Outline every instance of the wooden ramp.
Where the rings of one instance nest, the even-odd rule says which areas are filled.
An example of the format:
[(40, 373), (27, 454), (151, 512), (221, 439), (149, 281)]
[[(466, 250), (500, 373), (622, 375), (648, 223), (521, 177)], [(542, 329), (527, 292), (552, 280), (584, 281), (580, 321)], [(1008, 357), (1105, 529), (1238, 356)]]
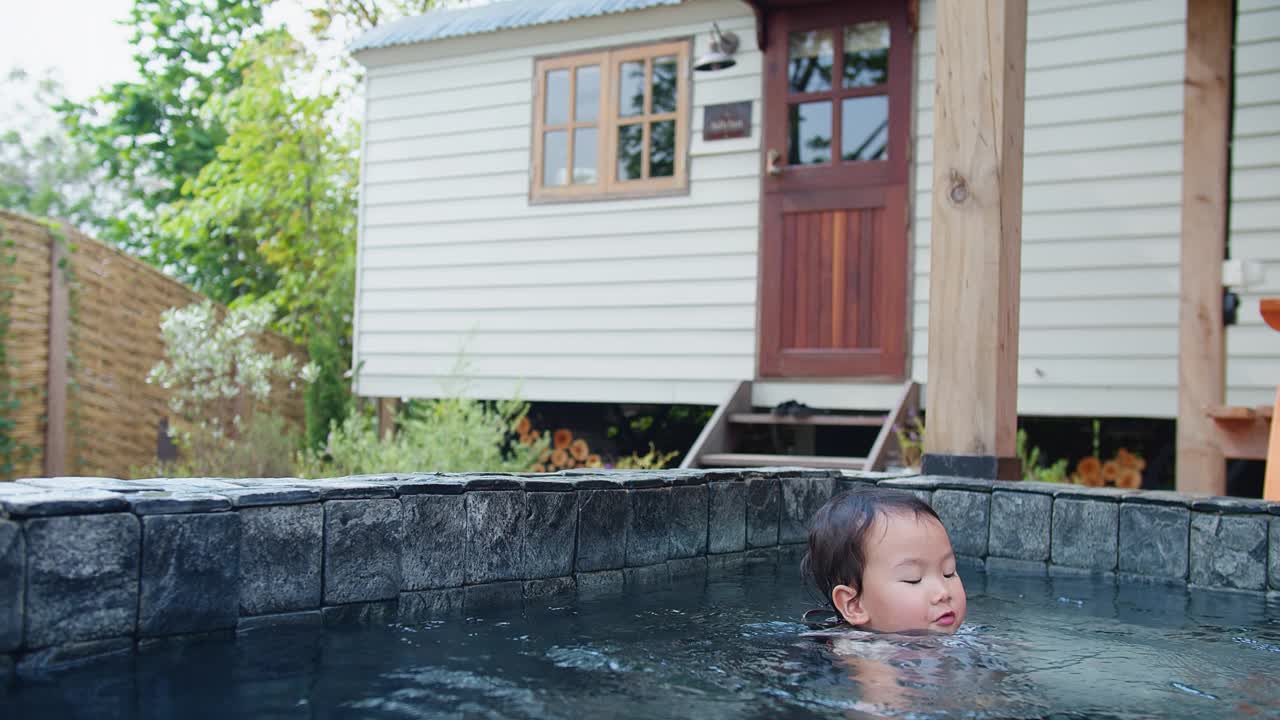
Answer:
[[(681, 468), (792, 466), (862, 470), (882, 470), (896, 445), (893, 428), (907, 421), (919, 408), (919, 385), (913, 381), (905, 382), (894, 406), (888, 413), (838, 413), (817, 408), (806, 408), (803, 414), (782, 414), (756, 411), (752, 406), (752, 382), (743, 380), (717, 409), (681, 464)], [(854, 450), (848, 455), (780, 454), (743, 451), (743, 437), (748, 429), (760, 426), (778, 428), (817, 428), (821, 427), (878, 428), (878, 433), (868, 448)]]

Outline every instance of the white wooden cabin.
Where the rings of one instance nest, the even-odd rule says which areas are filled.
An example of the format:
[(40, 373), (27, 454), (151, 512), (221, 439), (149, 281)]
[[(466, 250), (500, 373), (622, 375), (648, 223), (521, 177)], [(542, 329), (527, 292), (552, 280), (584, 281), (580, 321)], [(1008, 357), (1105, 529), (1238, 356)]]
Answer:
[[(374, 29), (351, 48), (367, 71), (355, 327), (356, 390), (361, 396), (436, 397), (464, 351), (471, 395), (553, 401), (719, 404), (742, 380), (753, 380), (751, 404), (765, 407), (792, 398), (820, 408), (889, 409), (905, 380), (927, 381), (935, 46), (935, 0), (809, 3), (729, 0), (511, 0), (473, 8), (438, 11)], [(1020, 415), (1175, 418), (1178, 414), (1180, 252), (1187, 0), (1028, 0), (1018, 408)], [(1227, 282), (1241, 299), (1237, 323), (1227, 328), (1226, 401), (1236, 405), (1270, 405), (1280, 373), (1280, 339), (1259, 318), (1258, 298), (1280, 294), (1280, 0), (1238, 0), (1234, 60)], [(707, 110), (750, 102), (748, 136), (715, 140), (703, 125)], [(695, 73), (690, 64), (712, 50), (713, 24), (740, 40), (731, 68)], [(639, 107), (627, 107), (635, 67), (651, 85)], [(578, 138), (573, 173), (566, 171), (569, 130)], [(828, 140), (845, 158), (830, 163)], [(630, 151), (648, 146), (648, 161)]]

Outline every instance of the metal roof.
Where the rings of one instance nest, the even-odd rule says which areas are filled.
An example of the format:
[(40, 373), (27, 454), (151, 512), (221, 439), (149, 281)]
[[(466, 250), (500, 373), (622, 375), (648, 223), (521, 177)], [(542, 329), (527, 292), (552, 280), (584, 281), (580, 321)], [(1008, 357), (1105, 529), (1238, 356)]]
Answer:
[(353, 53), (365, 50), (388, 47), (553, 23), (662, 6), (680, 5), (684, 0), (507, 0), (475, 7), (433, 11), (374, 28), (357, 38), (348, 49)]

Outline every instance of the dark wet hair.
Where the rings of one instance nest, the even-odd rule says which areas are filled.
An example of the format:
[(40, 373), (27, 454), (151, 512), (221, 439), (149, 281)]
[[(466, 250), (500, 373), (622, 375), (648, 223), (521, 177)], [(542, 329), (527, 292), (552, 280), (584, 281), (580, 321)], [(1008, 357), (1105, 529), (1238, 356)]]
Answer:
[(940, 521), (935, 511), (917, 496), (905, 491), (870, 486), (839, 493), (818, 510), (811, 521), (807, 549), (801, 564), (802, 575), (822, 599), (824, 612), (829, 608), (839, 613), (832, 600), (832, 590), (839, 585), (848, 585), (860, 593), (866, 561), (866, 538), (875, 518), (895, 513), (929, 517)]

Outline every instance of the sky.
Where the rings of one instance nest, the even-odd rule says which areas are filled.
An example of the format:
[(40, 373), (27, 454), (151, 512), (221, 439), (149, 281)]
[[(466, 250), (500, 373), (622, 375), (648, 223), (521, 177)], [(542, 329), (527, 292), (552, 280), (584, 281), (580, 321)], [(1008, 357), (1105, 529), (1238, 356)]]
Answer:
[[(47, 68), (54, 68), (70, 99), (82, 101), (106, 86), (118, 81), (138, 79), (133, 64), (129, 29), (116, 23), (127, 16), (133, 0), (0, 0), (0, 72), (1, 77), (17, 65), (33, 74), (42, 75)], [(268, 24), (286, 23), (297, 37), (305, 34), (306, 17), (299, 2), (276, 2), (268, 9)]]

